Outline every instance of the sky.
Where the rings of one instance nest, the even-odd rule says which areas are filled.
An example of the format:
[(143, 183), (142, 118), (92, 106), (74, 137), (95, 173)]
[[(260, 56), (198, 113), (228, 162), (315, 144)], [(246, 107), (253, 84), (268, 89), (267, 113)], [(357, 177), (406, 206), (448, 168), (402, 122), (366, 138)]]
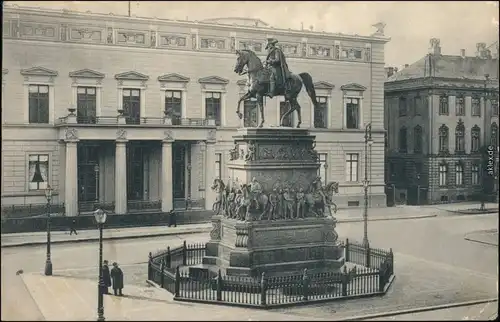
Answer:
[[(347, 1), (334, 2), (318, 1), (277, 2), (271, 1), (231, 1), (227, 2), (209, 1), (131, 1), (131, 13), (136, 16), (175, 19), (201, 20), (210, 18), (237, 17), (258, 18), (276, 28), (300, 29), (302, 22), (305, 29), (312, 25), (315, 31), (336, 32), (349, 34), (370, 35), (376, 30), (372, 25), (378, 22), (385, 22), (385, 35), (392, 38), (385, 48), (385, 65), (398, 67), (415, 62), (428, 53), (430, 38), (439, 38), (443, 54), (460, 55), (460, 49), (465, 49), (468, 56), (474, 56), (476, 49), (476, 43), (484, 42), (488, 46), (499, 39), (499, 1), (452, 1), (448, 2), (434, 1), (385, 1), (381, 2)], [(8, 3), (23, 6), (96, 12), (128, 15), (128, 1), (4, 1)], [(491, 48), (493, 52), (497, 49)]]

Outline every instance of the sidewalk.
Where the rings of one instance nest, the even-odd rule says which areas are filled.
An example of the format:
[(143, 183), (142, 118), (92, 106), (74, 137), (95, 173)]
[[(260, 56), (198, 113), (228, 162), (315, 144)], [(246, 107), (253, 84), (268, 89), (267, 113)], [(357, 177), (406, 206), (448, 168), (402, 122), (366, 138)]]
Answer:
[(476, 242), (493, 246), (498, 246), (499, 239), (498, 230), (499, 229), (490, 229), (492, 230), (487, 230), (471, 232), (465, 235), (464, 239), (469, 241)]
[[(180, 225), (177, 227), (155, 226), (129, 228), (105, 229), (103, 233), (103, 240), (110, 240), (158, 237), (162, 236), (186, 234), (210, 232), (212, 226), (211, 222), (202, 224), (192, 224)], [(368, 221), (412, 219), (433, 217), (437, 216), (436, 211), (423, 211), (419, 207), (397, 206), (399, 207), (375, 208), (370, 208), (368, 214)], [(6, 247), (29, 246), (46, 244), (47, 237), (46, 232), (34, 232), (32, 233), (13, 233), (1, 235), (1, 246)], [(51, 232), (51, 240), (52, 244), (98, 241), (100, 231), (96, 230), (84, 230), (78, 231), (78, 235), (69, 235), (69, 232), (63, 232), (59, 231)], [(334, 216), (339, 223), (359, 222), (363, 221), (363, 208), (357, 208), (355, 209), (340, 209)]]
[[(209, 320), (218, 321), (291, 321), (295, 320), (310, 321), (325, 321), (330, 319), (313, 318), (305, 316), (226, 306), (222, 308), (220, 306), (205, 304), (186, 303), (174, 301), (171, 294), (164, 290), (148, 287), (142, 287), (130, 285), (125, 285), (123, 298), (110, 295), (104, 296), (104, 314), (107, 321), (159, 321), (205, 321)], [(27, 288), (40, 310), (46, 321), (95, 321), (97, 317), (97, 292), (95, 280), (71, 278), (56, 276), (49, 277), (34, 273), (21, 275)]]
[(454, 213), (467, 214), (479, 214), (494, 213), (498, 213), (499, 207), (497, 203), (485, 203), (485, 211), (479, 211), (480, 207), (480, 203), (476, 201), (472, 202), (465, 202), (444, 204), (440, 204), (424, 206), (422, 207), (426, 207), (434, 208), (440, 210)]

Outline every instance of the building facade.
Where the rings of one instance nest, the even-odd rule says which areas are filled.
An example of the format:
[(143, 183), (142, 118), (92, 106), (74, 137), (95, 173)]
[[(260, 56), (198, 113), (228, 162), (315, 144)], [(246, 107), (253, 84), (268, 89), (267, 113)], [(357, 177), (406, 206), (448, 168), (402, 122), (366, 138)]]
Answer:
[[(3, 23), (2, 123), (2, 206), (45, 203), (44, 190), (49, 184), (54, 190), (54, 203), (64, 204), (66, 215), (74, 215), (87, 209), (85, 205), (97, 203), (108, 205), (119, 214), (147, 209), (211, 209), (215, 196), (210, 188), (216, 176), (228, 180), (226, 165), (237, 128), (256, 125), (259, 117), (253, 100), (245, 101), (243, 121), (236, 114), (237, 101), (246, 91), (246, 78), (233, 73), (237, 49), (251, 48), (264, 60), (266, 38), (275, 36), (287, 56), (290, 69), (295, 73), (308, 72), (313, 77), (320, 104), (314, 109), (304, 89), (298, 98), (302, 109), (302, 127), (310, 128), (316, 138), (321, 164), (319, 174), (324, 181), (338, 181), (340, 186), (337, 198), (339, 206), (358, 206), (363, 199), (362, 172), (364, 125), (371, 121), (374, 143), (370, 150), (371, 205), (385, 205), (384, 180), (383, 110), (384, 46), (390, 39), (379, 33), (366, 37), (271, 28), (259, 20), (252, 26), (245, 18), (239, 26), (237, 18), (213, 20), (203, 22), (177, 21), (5, 6)], [(275, 126), (286, 109), (281, 97), (265, 100), (266, 126)], [(290, 125), (296, 124), (295, 115)]]
[(498, 161), (498, 44), (494, 56), (483, 43), (477, 44), (476, 56), (466, 56), (463, 49), (459, 55), (442, 55), (439, 39), (431, 39), (429, 53), (425, 57), (395, 73), (393, 68), (387, 68), (389, 78), (385, 83), (385, 120), (388, 132), (386, 143), (387, 156), (386, 181), (390, 189), (387, 193), (389, 200), (414, 204), (460, 201), (475, 198), (481, 191), (481, 147), (491, 147)]

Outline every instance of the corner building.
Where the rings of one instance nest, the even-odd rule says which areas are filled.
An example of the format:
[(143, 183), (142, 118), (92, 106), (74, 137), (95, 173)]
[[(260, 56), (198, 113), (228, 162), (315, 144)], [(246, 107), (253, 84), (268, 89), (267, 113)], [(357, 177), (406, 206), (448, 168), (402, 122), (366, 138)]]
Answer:
[[(429, 53), (414, 63), (394, 74), (392, 68), (387, 68), (389, 78), (385, 83), (386, 122), (388, 131), (387, 150), (387, 183), (391, 190), (386, 192), (390, 204), (392, 199), (402, 203), (417, 204), (451, 202), (477, 199), (482, 190), (482, 175), (493, 175), (496, 183), (498, 176), (498, 89), (498, 41), (496, 45), (496, 52), (492, 55), (485, 43), (478, 43), (475, 55), (467, 56), (464, 49), (454, 55), (441, 53), (440, 39), (430, 39)], [(480, 151), (481, 147), (489, 147), (491, 151), (492, 174), (488, 174), (482, 169)], [(498, 194), (498, 184), (495, 184), (494, 191)]]
[[(314, 79), (320, 106), (314, 109), (304, 89), (298, 98), (302, 109), (302, 127), (310, 128), (316, 139), (321, 161), (320, 175), (324, 181), (338, 181), (340, 185), (337, 201), (340, 207), (359, 207), (363, 199), (364, 125), (371, 121), (374, 141), (370, 158), (371, 202), (373, 206), (385, 205), (384, 172), (383, 86), (384, 78), (384, 45), (390, 39), (380, 34), (367, 37), (270, 28), (263, 21), (231, 18), (201, 22), (177, 21), (5, 6), (3, 25), (2, 123), (2, 206), (35, 205), (45, 203), (44, 190), (48, 183), (54, 190), (53, 203), (63, 205), (68, 216), (91, 210), (95, 202), (120, 214), (149, 210), (156, 211), (202, 209), (211, 210), (215, 195), (210, 188), (216, 176), (228, 180), (226, 165), (237, 127), (256, 125), (259, 120), (255, 101), (245, 101), (244, 121), (236, 115), (237, 100), (245, 93), (246, 78), (233, 73), (237, 49), (250, 48), (264, 60), (267, 37), (276, 37), (287, 56), (290, 69), (293, 73), (309, 72)], [(285, 108), (281, 98), (265, 99), (266, 126), (276, 126)], [(290, 125), (295, 125), (296, 115)]]

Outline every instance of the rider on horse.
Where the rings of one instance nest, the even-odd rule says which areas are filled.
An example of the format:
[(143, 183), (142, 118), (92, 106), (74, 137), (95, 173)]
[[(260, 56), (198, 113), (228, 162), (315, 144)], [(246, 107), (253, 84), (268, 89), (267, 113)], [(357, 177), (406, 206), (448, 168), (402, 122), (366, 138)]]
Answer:
[(290, 76), (290, 72), (287, 65), (285, 56), (282, 50), (276, 46), (275, 46), (278, 40), (271, 38), (269, 38), (265, 49), (269, 51), (266, 60), (266, 64), (270, 67), (271, 73), (269, 89), (268, 95), (271, 99), (275, 95), (276, 83), (277, 82), (278, 88), (282, 87), (286, 88), (286, 84), (287, 80)]

